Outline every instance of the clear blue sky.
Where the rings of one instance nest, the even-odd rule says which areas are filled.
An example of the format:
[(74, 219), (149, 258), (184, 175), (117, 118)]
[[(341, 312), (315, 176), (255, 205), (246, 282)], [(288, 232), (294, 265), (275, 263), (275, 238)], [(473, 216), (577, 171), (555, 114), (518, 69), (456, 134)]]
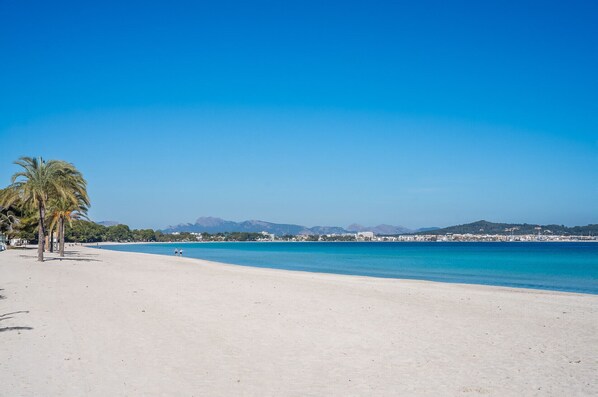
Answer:
[(195, 2), (175, 1), (81, 2), (0, 0), (0, 185), (5, 185), (17, 168), (10, 163), (22, 154), (74, 161), (89, 180), (93, 220), (116, 220), (137, 227), (162, 227), (210, 214), (233, 220), (259, 219), (308, 225), (397, 224), (409, 227), (442, 226), (484, 219), (492, 221), (573, 224), (598, 223), (598, 1), (349, 2)]

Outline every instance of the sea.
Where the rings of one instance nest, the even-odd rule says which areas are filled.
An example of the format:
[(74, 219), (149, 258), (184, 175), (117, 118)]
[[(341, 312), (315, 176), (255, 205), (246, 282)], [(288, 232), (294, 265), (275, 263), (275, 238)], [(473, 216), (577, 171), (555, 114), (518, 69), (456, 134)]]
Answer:
[(452, 283), (462, 283), (598, 294), (598, 243), (584, 242), (430, 242), (259, 242), (200, 242), (196, 243), (162, 243), (105, 245), (100, 248), (105, 249), (173, 256), (175, 249), (183, 249), (183, 256), (246, 266), (313, 272), (390, 278), (424, 280)]

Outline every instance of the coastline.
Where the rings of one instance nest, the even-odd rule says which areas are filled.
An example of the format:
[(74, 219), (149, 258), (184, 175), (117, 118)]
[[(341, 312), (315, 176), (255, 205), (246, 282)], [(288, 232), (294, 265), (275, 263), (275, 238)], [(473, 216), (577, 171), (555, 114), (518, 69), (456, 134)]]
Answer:
[[(332, 274), (386, 279), (411, 280), (469, 285), (489, 286), (540, 291), (550, 291), (598, 295), (598, 290), (595, 282), (596, 272), (588, 272), (584, 280), (566, 278), (572, 275), (563, 273), (561, 281), (557, 281), (556, 273), (545, 267), (522, 273), (511, 279), (506, 276), (484, 273), (481, 268), (477, 274), (475, 267), (467, 272), (453, 272), (449, 265), (444, 275), (432, 274), (421, 266), (410, 271), (388, 271), (382, 267), (378, 267), (375, 261), (370, 261), (368, 269), (345, 267), (344, 262), (328, 264), (323, 266), (310, 266), (309, 263), (320, 263), (321, 257), (314, 255), (301, 258), (282, 256), (275, 252), (267, 254), (269, 259), (252, 256), (250, 252), (261, 244), (272, 244), (272, 247), (281, 242), (217, 241), (219, 242), (203, 242), (216, 248), (219, 244), (228, 245), (228, 249), (233, 249), (232, 246), (243, 245), (254, 246), (242, 258), (237, 255), (214, 255), (208, 250), (201, 250), (203, 244), (194, 242), (122, 243), (110, 242), (105, 244), (104, 248), (121, 252), (136, 252), (171, 257), (174, 249), (190, 245), (184, 257), (223, 264), (305, 272), (319, 274)], [(293, 243), (300, 243), (305, 247), (314, 243), (331, 246), (337, 244), (347, 247), (357, 244), (366, 246), (377, 242), (289, 242), (289, 247)], [(440, 244), (444, 247), (449, 247), (456, 243), (465, 248), (478, 246), (487, 247), (494, 246), (493, 242), (450, 242), (454, 244)], [(563, 244), (567, 247), (574, 247), (578, 244), (586, 245), (581, 242), (552, 242), (551, 246), (558, 247)], [(488, 268), (500, 269), (500, 260), (488, 264)], [(544, 272), (552, 274), (553, 278), (537, 278), (536, 275)], [(508, 242), (499, 242), (503, 247), (522, 246)], [(359, 257), (363, 264), (371, 258)], [(437, 245), (429, 242), (426, 247), (432, 248)], [(163, 249), (165, 245), (169, 246), (171, 251)], [(569, 262), (569, 268), (578, 264)], [(119, 246), (132, 246), (128, 248), (115, 248)], [(136, 249), (135, 245), (148, 247)], [(92, 244), (91, 248), (103, 248)], [(408, 246), (413, 247), (420, 245), (416, 243)], [(521, 263), (522, 269), (527, 264)], [(397, 256), (397, 261), (403, 260)], [(444, 256), (450, 256), (449, 252)]]
[[(265, 240), (263, 241), (192, 241), (170, 242), (147, 241), (145, 242), (138, 241), (132, 242), (118, 242), (108, 241), (98, 243), (101, 245), (116, 245), (161, 244), (189, 244), (202, 243), (206, 244), (211, 243), (289, 243), (316, 244), (361, 244), (365, 243), (370, 244), (459, 244), (463, 243), (480, 244), (519, 244), (542, 243), (550, 243), (554, 244), (567, 243), (598, 243), (598, 240), (566, 240), (560, 241), (540, 240), (518, 241), (450, 241), (388, 241), (307, 241)], [(90, 247), (94, 247), (96, 243), (77, 243), (81, 246)]]
[[(329, 276), (336, 277), (366, 280), (395, 280), (401, 283), (409, 283), (438, 284), (442, 285), (446, 284), (464, 287), (476, 287), (487, 288), (524, 293), (528, 291), (535, 293), (542, 293), (572, 295), (585, 295), (594, 296), (598, 298), (598, 294), (579, 292), (544, 289), (504, 286), (488, 284), (479, 284), (456, 282), (438, 281), (415, 278), (382, 277), (365, 275), (346, 274), (287, 269), (267, 267), (259, 267), (204, 259), (191, 257), (176, 257), (172, 255), (167, 255), (128, 251), (112, 251), (119, 253), (128, 253), (152, 257), (156, 260), (159, 258), (175, 258), (175, 260), (186, 260), (195, 261), (199, 264), (203, 265), (229, 267), (236, 268), (239, 270), (248, 269), (262, 270), (266, 272), (283, 273), (287, 273), (290, 275), (315, 275), (319, 277), (325, 277)], [(106, 245), (149, 244), (147, 243), (138, 242), (136, 243), (110, 243)], [(179, 244), (168, 242), (156, 242), (156, 244)], [(257, 243), (255, 242), (232, 242), (235, 243)], [(88, 248), (98, 249), (96, 247), (90, 246), (84, 246)], [(216, 243), (228, 243), (226, 242), (213, 242)], [(311, 243), (319, 243), (317, 242), (308, 242)]]
[(12, 328), (0, 334), (6, 343), (0, 344), (0, 381), (8, 395), (158, 395), (162, 394), (259, 395), (388, 395), (402, 393), (413, 395), (459, 395), (463, 393), (494, 395), (590, 395), (598, 393), (594, 378), (598, 363), (598, 296), (588, 294), (319, 273), (249, 267), (194, 259), (67, 246), (67, 257), (60, 261), (52, 254), (48, 262), (36, 263), (32, 251), (10, 251), (0, 254), (1, 319), (0, 328)]

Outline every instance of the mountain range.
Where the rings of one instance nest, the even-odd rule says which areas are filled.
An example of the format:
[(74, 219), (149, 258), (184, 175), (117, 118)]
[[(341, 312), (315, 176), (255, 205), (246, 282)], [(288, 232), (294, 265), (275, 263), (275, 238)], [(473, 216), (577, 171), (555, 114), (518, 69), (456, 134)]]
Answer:
[[(380, 225), (371, 227), (354, 224), (350, 225), (345, 228), (336, 226), (319, 226), (309, 227), (293, 224), (280, 224), (257, 220), (249, 220), (241, 222), (230, 221), (214, 217), (200, 217), (193, 223), (186, 223), (167, 227), (161, 231), (165, 233), (182, 232), (194, 232), (198, 233), (205, 232), (209, 233), (240, 232), (266, 232), (277, 235), (320, 234), (337, 234), (363, 232), (373, 232), (378, 235), (383, 235), (406, 234), (420, 231), (423, 229), (411, 230), (402, 226)], [(433, 230), (437, 228), (429, 228)]]
[[(193, 223), (186, 223), (168, 227), (162, 230), (163, 233), (188, 232), (200, 233), (205, 232), (212, 234), (216, 233), (237, 232), (266, 232), (280, 236), (285, 235), (312, 234), (320, 235), (327, 234), (338, 234), (364, 232), (372, 232), (377, 235), (424, 234), (434, 234), (438, 235), (451, 234), (494, 234), (503, 235), (512, 234), (516, 235), (531, 234), (576, 235), (598, 235), (598, 224), (591, 224), (584, 226), (576, 226), (570, 227), (555, 224), (543, 225), (523, 223), (519, 224), (511, 223), (498, 223), (482, 220), (470, 223), (442, 228), (434, 227), (423, 228), (412, 230), (404, 227), (384, 224), (373, 226), (364, 226), (357, 224), (352, 224), (346, 227), (330, 226), (319, 226), (309, 227), (293, 224), (281, 224), (257, 220), (249, 220), (241, 222), (230, 221), (214, 217), (200, 217)], [(95, 222), (104, 226), (113, 226), (119, 223), (114, 221)]]

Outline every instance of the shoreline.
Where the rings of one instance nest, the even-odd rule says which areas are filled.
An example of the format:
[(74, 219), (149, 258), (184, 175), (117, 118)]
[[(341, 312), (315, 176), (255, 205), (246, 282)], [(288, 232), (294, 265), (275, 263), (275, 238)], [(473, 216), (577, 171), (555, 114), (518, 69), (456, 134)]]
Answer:
[(598, 365), (598, 296), (564, 292), (305, 272), (234, 265), (191, 258), (75, 247), (68, 247), (64, 260), (49, 254), (47, 262), (37, 263), (34, 251), (11, 250), (0, 254), (0, 320), (1, 339), (0, 350), (0, 380), (7, 395), (279, 395), (478, 395), (597, 395), (598, 387), (594, 380)]
[[(544, 293), (562, 295), (586, 295), (598, 297), (598, 294), (545, 289), (541, 289), (503, 286), (488, 284), (480, 284), (438, 281), (414, 278), (381, 277), (364, 275), (333, 273), (296, 270), (267, 267), (261, 267), (208, 260), (206, 259), (190, 257), (176, 257), (172, 255), (167, 255), (148, 253), (129, 251), (112, 251), (119, 253), (127, 253), (152, 257), (156, 259), (165, 257), (168, 258), (177, 258), (174, 260), (185, 260), (194, 261), (202, 265), (230, 267), (233, 268), (263, 270), (263, 271), (293, 275), (314, 275), (325, 278), (327, 276), (347, 278), (358, 280), (395, 280), (400, 283), (431, 284), (448, 285), (452, 285), (464, 287), (476, 287), (503, 290), (518, 293), (524, 293), (528, 291), (535, 293)], [(95, 247), (86, 247), (90, 249)]]
[[(213, 243), (295, 243), (323, 244), (338, 243), (345, 243), (390, 244), (418, 244), (422, 243), (437, 244), (457, 244), (461, 243), (482, 244), (518, 244), (541, 243), (551, 243), (555, 244), (568, 243), (598, 243), (598, 240), (582, 240), (560, 241), (549, 241), (545, 240), (529, 241), (295, 241), (270, 240), (266, 241), (192, 241), (170, 242), (97, 242), (104, 245), (161, 244), (191, 244), (200, 243), (204, 244)], [(76, 243), (81, 246), (92, 247), (94, 243)]]
[[(185, 256), (184, 259), (192, 259), (213, 264), (246, 267), (257, 269), (269, 269), (279, 271), (285, 271), (314, 274), (331, 275), (354, 277), (362, 277), (378, 279), (387, 279), (409, 281), (418, 281), (422, 282), (461, 285), (468, 285), (485, 287), (504, 288), (516, 290), (546, 291), (552, 292), (598, 296), (598, 293), (583, 291), (573, 291), (565, 289), (557, 289), (544, 287), (520, 286), (494, 284), (490, 282), (486, 283), (479, 282), (477, 283), (469, 283), (460, 281), (438, 280), (414, 277), (402, 277), (390, 276), (386, 277), (377, 275), (356, 274), (337, 272), (324, 272), (308, 270), (298, 270), (267, 266), (255, 266), (248, 264), (240, 264), (216, 261), (212, 261), (207, 259)], [(142, 242), (130, 243), (107, 242), (105, 245), (111, 246), (126, 245), (163, 244), (182, 245), (183, 243), (162, 242), (146, 243)], [(114, 252), (125, 252), (142, 254), (147, 255), (155, 255), (159, 257), (174, 257), (170, 254), (147, 253), (143, 252), (114, 250)], [(233, 243), (256, 244), (264, 242), (203, 242), (206, 243)], [(101, 249), (101, 246), (89, 245), (82, 245), (90, 248)], [(192, 244), (196, 242), (187, 242), (187, 244)], [(311, 243), (324, 243), (322, 242), (308, 242)], [(557, 244), (560, 242), (553, 242)]]

